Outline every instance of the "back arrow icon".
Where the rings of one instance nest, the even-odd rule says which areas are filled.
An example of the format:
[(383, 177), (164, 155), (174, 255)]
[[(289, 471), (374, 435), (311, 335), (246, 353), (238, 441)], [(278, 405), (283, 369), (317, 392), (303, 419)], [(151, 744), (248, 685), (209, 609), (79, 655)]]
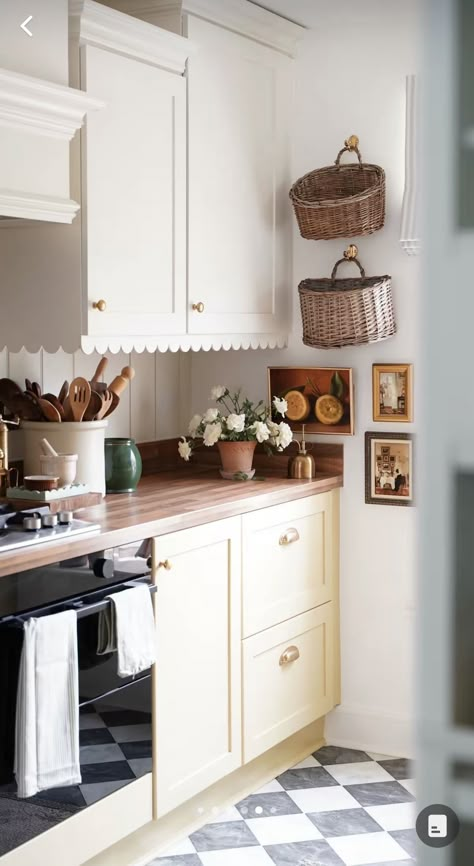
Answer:
[(25, 20), (20, 26), (23, 31), (29, 36), (31, 37), (33, 35), (32, 32), (28, 29), (27, 25), (32, 21), (33, 17), (34, 16), (30, 15)]

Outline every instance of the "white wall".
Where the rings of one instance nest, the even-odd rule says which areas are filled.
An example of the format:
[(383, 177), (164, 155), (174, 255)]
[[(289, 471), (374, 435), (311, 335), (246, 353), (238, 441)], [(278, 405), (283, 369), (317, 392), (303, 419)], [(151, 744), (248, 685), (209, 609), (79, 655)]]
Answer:
[[(394, 338), (374, 346), (324, 352), (307, 348), (301, 342), (297, 286), (303, 277), (328, 275), (347, 244), (343, 241), (314, 242), (301, 239), (295, 226), (293, 297), (294, 301), (294, 328), (287, 351), (202, 352), (192, 357), (192, 412), (200, 410), (206, 403), (211, 384), (242, 385), (252, 398), (266, 397), (266, 365), (337, 365), (354, 367), (356, 397), (356, 436), (340, 438), (345, 447), (345, 485), (342, 496), (341, 616), (342, 620), (342, 705), (329, 719), (327, 741), (393, 754), (406, 754), (411, 751), (414, 600), (416, 508), (364, 505), (364, 431), (375, 430), (409, 432), (416, 424), (375, 424), (372, 420), (371, 364), (379, 362), (414, 362), (416, 378), (420, 318), (418, 309), (419, 287), (418, 262), (402, 252), (398, 242), (404, 166), (404, 106), (405, 76), (417, 70), (417, 25), (414, 0), (401, 0), (395, 5), (374, 0), (361, 0), (356, 9), (343, 0), (329, 4), (320, 0), (312, 5), (315, 21), (302, 46), (297, 66), (293, 171), (295, 179), (309, 170), (331, 162), (348, 134), (359, 134), (363, 159), (384, 165), (387, 176), (387, 215), (385, 229), (370, 237), (357, 239), (360, 257), (368, 274), (392, 273), (399, 332)], [(415, 398), (415, 423), (420, 409)]]
[[(111, 381), (125, 365), (132, 365), (137, 373), (129, 388), (122, 394), (119, 406), (109, 419), (107, 436), (131, 436), (141, 442), (177, 436), (182, 428), (183, 418), (181, 394), (187, 393), (189, 358), (182, 353), (134, 353), (109, 354), (109, 364), (104, 377), (106, 381)], [(57, 394), (64, 380), (71, 381), (77, 374), (89, 378), (93, 375), (101, 356), (95, 353), (88, 355), (79, 351), (74, 354), (69, 354), (61, 350), (54, 354), (45, 352), (29, 353), (24, 350), (15, 354), (5, 350), (0, 353), (0, 378), (7, 375), (23, 387), (25, 377), (40, 384), (44, 393), (50, 391)], [(22, 457), (22, 432), (11, 437), (12, 457)]]

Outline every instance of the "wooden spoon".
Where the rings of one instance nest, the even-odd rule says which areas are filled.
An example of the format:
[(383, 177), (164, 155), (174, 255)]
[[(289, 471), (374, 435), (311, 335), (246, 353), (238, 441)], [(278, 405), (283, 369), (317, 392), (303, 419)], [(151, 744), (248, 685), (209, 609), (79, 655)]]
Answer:
[(0, 402), (4, 404), (14, 415), (18, 415), (23, 420), (42, 420), (42, 413), (33, 394), (28, 392), (24, 393), (18, 385), (10, 379), (6, 378), (0, 379)]
[(37, 382), (32, 382), (32, 390), (36, 397), (40, 398), (42, 396), (42, 392), (41, 387)]
[(104, 419), (113, 413), (118, 406), (120, 402), (120, 398), (114, 393), (113, 392), (109, 392), (112, 396), (112, 401), (110, 407), (105, 413), (103, 416)]
[[(108, 390), (104, 392), (104, 394), (100, 395), (101, 399), (101, 407), (95, 416), (95, 420), (102, 420), (109, 412), (113, 411), (114, 396), (113, 393)], [(119, 398), (114, 398), (118, 401)]]
[(47, 421), (54, 422), (61, 422), (62, 418), (60, 413), (56, 407), (45, 398), (37, 398), (40, 407), (43, 414)]
[(90, 398), (89, 403), (85, 411), (83, 418), (84, 421), (90, 421), (94, 420), (101, 409), (103, 404), (103, 399), (101, 395), (94, 390), (91, 390), (91, 394)]
[(69, 384), (67, 380), (65, 380), (62, 386), (58, 396), (58, 401), (64, 406), (65, 401), (68, 395), (69, 389)]
[(91, 387), (88, 381), (82, 377), (77, 377), (71, 382), (69, 394), (70, 409), (74, 420), (78, 422), (82, 420), (89, 403), (91, 394)]
[(65, 417), (65, 413), (63, 405), (55, 395), (51, 393), (46, 393), (42, 395), (42, 399), (46, 400), (54, 406), (58, 412), (62, 421)]

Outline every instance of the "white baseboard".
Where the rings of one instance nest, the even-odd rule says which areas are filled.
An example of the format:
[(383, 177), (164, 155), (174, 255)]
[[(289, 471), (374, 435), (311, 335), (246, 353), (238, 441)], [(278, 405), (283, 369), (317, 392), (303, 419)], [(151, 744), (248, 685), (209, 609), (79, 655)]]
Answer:
[(414, 719), (385, 713), (377, 708), (368, 708), (351, 705), (342, 705), (333, 711), (326, 717), (325, 738), (328, 744), (399, 757), (414, 758)]

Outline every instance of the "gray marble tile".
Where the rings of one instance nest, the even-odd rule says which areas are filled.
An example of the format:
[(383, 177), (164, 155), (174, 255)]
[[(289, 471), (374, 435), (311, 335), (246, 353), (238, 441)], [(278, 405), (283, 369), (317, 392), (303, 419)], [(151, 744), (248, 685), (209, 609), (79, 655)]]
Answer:
[(362, 751), (333, 746), (325, 746), (312, 754), (321, 765), (342, 764), (356, 762), (362, 762), (371, 760), (369, 756)]
[(117, 743), (106, 743), (97, 745), (87, 745), (80, 748), (80, 759), (81, 765), (103, 763), (103, 762), (124, 761), (124, 755)]
[(90, 784), (125, 780), (134, 780), (135, 776), (126, 760), (109, 762), (89, 764), (85, 764), (81, 766), (82, 783), (86, 785)]
[(116, 791), (128, 783), (125, 781), (117, 781), (119, 780), (92, 784), (84, 784), (79, 786), (82, 794), (87, 805), (90, 805)]
[(389, 782), (370, 783), (344, 786), (346, 791), (350, 793), (362, 806), (388, 805), (394, 803), (412, 802), (415, 798), (401, 785), (397, 781)]
[(394, 778), (398, 780), (402, 780), (414, 778), (415, 772), (413, 762), (407, 759), (399, 758), (401, 759), (394, 759), (385, 761), (378, 761), (379, 765), (385, 769)]
[(236, 805), (236, 807), (243, 818), (274, 817), (280, 815), (286, 815), (300, 813), (301, 809), (296, 804), (285, 792), (274, 792), (276, 793), (257, 794), (251, 795), (246, 798)]
[(276, 865), (277, 866), (346, 866), (341, 859), (325, 841), (316, 840), (276, 845), (264, 846), (265, 850)]
[(114, 739), (107, 728), (101, 728), (97, 729), (80, 729), (80, 746), (105, 744), (108, 743), (114, 743)]
[(142, 758), (132, 759), (128, 761), (136, 777), (139, 778), (148, 773), (152, 771), (152, 759), (153, 758), (149, 757)]
[(390, 834), (392, 837), (409, 856), (414, 859), (416, 858), (416, 847), (417, 835), (415, 829), (404, 829), (406, 830), (391, 831)]
[(240, 848), (244, 847), (257, 846), (258, 841), (244, 820), (240, 821), (214, 823), (208, 824), (198, 831), (190, 835), (190, 839), (194, 846), (198, 852)]
[(382, 829), (370, 815), (362, 808), (360, 809), (353, 809), (332, 811), (317, 813), (308, 813), (307, 816), (321, 833), (325, 837), (344, 836), (363, 833), (380, 832)]
[(185, 854), (187, 855), (169, 856), (159, 857), (150, 862), (147, 866), (202, 866), (202, 862), (197, 854)]
[(336, 780), (322, 767), (310, 767), (298, 769), (290, 769), (276, 778), (285, 790), (334, 786), (338, 784)]

